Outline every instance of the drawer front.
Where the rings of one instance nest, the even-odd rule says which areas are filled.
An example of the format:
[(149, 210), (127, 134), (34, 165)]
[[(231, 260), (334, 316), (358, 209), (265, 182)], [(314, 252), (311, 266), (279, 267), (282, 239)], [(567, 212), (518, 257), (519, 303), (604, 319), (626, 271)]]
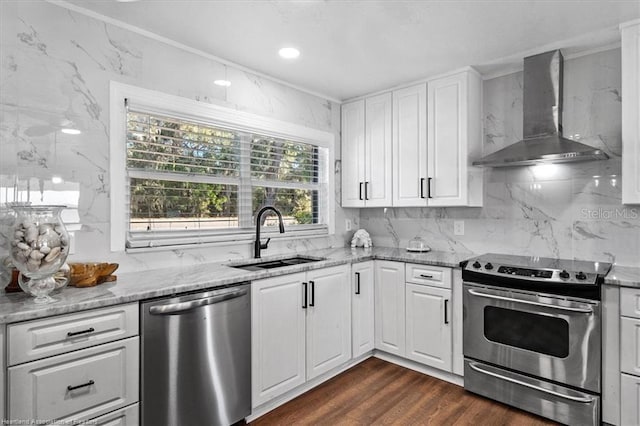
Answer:
[(138, 335), (138, 303), (129, 304), (36, 320), (8, 325), (8, 365), (14, 365), (89, 347), (96, 345)]
[(57, 420), (69, 422), (87, 420), (115, 410), (138, 401), (139, 388), (138, 384), (139, 364), (139, 337), (131, 338), (16, 366), (8, 368), (8, 418), (17, 419)]
[(621, 371), (630, 374), (640, 375), (640, 319), (621, 317), (620, 328), (620, 345), (621, 353), (620, 362)]
[(91, 420), (89, 423), (94, 426), (137, 426), (140, 424), (139, 417), (139, 404), (137, 403)]
[(451, 269), (449, 268), (441, 267), (407, 263), (405, 267), (406, 269), (405, 276), (406, 274), (406, 281), (411, 283), (428, 285), (450, 289), (451, 287)]
[(623, 374), (621, 376), (621, 391), (620, 412), (621, 410), (620, 424), (624, 426), (627, 425), (640, 425), (640, 378)]
[(620, 299), (620, 303), (621, 315), (636, 318), (640, 318), (640, 289), (636, 288), (621, 288)]

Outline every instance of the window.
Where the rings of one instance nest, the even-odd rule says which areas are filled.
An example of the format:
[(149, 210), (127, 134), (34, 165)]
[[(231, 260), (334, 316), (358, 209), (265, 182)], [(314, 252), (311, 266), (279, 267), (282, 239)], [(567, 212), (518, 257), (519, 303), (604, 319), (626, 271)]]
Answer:
[[(120, 175), (125, 188), (124, 195), (112, 190), (112, 251), (125, 246), (131, 249), (151, 247), (171, 247), (214, 242), (251, 240), (255, 231), (255, 213), (264, 206), (272, 205), (282, 213), (286, 229), (285, 237), (297, 236), (326, 235), (331, 231), (332, 219), (329, 194), (333, 192), (331, 165), (333, 135), (327, 133), (220, 107), (161, 94), (144, 90), (112, 82), (112, 112), (120, 100), (123, 138), (112, 137), (112, 175)], [(277, 228), (277, 217), (268, 215), (263, 224), (265, 233)], [(114, 208), (119, 198), (125, 209)], [(120, 158), (120, 171), (113, 160)], [(117, 185), (118, 178), (112, 179), (112, 185)], [(112, 122), (112, 132), (118, 127)]]

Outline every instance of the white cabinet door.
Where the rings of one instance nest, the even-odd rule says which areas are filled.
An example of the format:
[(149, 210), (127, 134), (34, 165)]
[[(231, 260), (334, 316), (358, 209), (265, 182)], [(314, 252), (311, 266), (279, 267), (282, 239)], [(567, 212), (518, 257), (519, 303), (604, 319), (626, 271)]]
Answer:
[(406, 283), (406, 357), (413, 360), (448, 372), (452, 372), (452, 338), (451, 315), (451, 290), (421, 285)]
[(364, 100), (360, 100), (342, 105), (341, 163), (342, 167), (342, 207), (363, 207), (365, 203), (364, 200), (365, 164), (365, 105)]
[(19, 419), (57, 420), (61, 423), (87, 420), (136, 402), (139, 396), (138, 374), (139, 370), (139, 337), (130, 338), (19, 365), (8, 368), (8, 419)]
[(382, 207), (391, 206), (392, 200), (392, 109), (392, 93), (386, 93), (365, 99), (365, 170), (364, 195), (366, 207)]
[(137, 403), (97, 418), (90, 420), (92, 421), (87, 423), (96, 426), (137, 426), (140, 424), (139, 415), (139, 405)]
[(306, 325), (307, 329), (307, 380), (314, 378), (348, 361), (351, 357), (351, 301), (349, 281), (349, 265), (342, 265), (336, 267), (314, 270), (307, 272), (308, 291), (309, 293)]
[(405, 356), (405, 293), (404, 289), (405, 283), (405, 263), (389, 261), (375, 261), (375, 347), (380, 350), (401, 356)]
[(636, 319), (625, 317), (621, 317), (620, 322), (620, 334), (621, 338), (620, 349), (620, 363), (621, 371), (630, 374), (640, 375), (640, 319)]
[(305, 382), (305, 310), (303, 306), (305, 273), (297, 273), (253, 282), (252, 287), (252, 406), (255, 407), (300, 385)]
[(622, 95), (622, 203), (627, 204), (640, 204), (640, 119), (640, 62), (640, 23), (634, 23), (621, 26), (621, 48), (622, 84), (621, 89)]
[(426, 193), (427, 171), (427, 102), (426, 85), (425, 83), (399, 90), (393, 91), (393, 206), (426, 206), (427, 202)]
[(352, 305), (352, 344), (353, 358), (357, 357), (374, 349), (374, 261), (368, 261), (360, 263), (353, 264), (351, 276), (352, 285), (351, 289)]
[(632, 376), (625, 374), (621, 374), (621, 400), (620, 407), (621, 413), (620, 422), (621, 426), (625, 426), (640, 425), (640, 377)]
[(481, 156), (481, 143), (482, 139), (480, 122), (481, 118), (481, 79), (474, 71), (465, 71), (428, 82), (427, 122), (428, 148), (428, 176), (427, 189), (429, 206), (474, 206), (482, 204), (482, 169), (469, 167), (470, 160)]

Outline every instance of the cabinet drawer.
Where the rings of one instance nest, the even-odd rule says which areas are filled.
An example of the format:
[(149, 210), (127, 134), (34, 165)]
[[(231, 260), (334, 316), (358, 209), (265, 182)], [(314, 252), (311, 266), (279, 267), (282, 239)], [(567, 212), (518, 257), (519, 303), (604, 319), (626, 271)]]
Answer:
[(625, 317), (621, 317), (620, 324), (620, 343), (621, 363), (620, 367), (622, 372), (638, 375), (640, 375), (640, 319), (634, 319)]
[(406, 269), (406, 281), (411, 283), (422, 284), (451, 289), (451, 269), (449, 268), (441, 267), (407, 263), (405, 267)]
[(91, 420), (89, 423), (94, 426), (137, 426), (140, 424), (139, 417), (139, 404), (137, 403)]
[(621, 315), (636, 318), (640, 318), (640, 288), (621, 288), (620, 299), (620, 303)]
[(131, 338), (16, 366), (8, 368), (8, 418), (17, 419), (57, 420), (63, 422), (69, 422), (87, 420), (110, 412), (127, 405), (137, 402), (139, 391), (138, 380), (139, 368), (139, 337)]
[(8, 325), (8, 365), (14, 365), (55, 355), (133, 336), (138, 335), (138, 303), (117, 306), (13, 324)]

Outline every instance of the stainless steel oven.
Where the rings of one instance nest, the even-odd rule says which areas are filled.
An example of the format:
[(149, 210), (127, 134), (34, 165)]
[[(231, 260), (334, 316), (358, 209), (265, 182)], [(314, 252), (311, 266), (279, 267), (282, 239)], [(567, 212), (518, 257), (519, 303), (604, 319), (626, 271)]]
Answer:
[(594, 263), (500, 255), (484, 255), (465, 264), (463, 270), (463, 323), (465, 370), (465, 389), (567, 424), (598, 424), (600, 417), (601, 361), (601, 328), (600, 283), (611, 265)]

